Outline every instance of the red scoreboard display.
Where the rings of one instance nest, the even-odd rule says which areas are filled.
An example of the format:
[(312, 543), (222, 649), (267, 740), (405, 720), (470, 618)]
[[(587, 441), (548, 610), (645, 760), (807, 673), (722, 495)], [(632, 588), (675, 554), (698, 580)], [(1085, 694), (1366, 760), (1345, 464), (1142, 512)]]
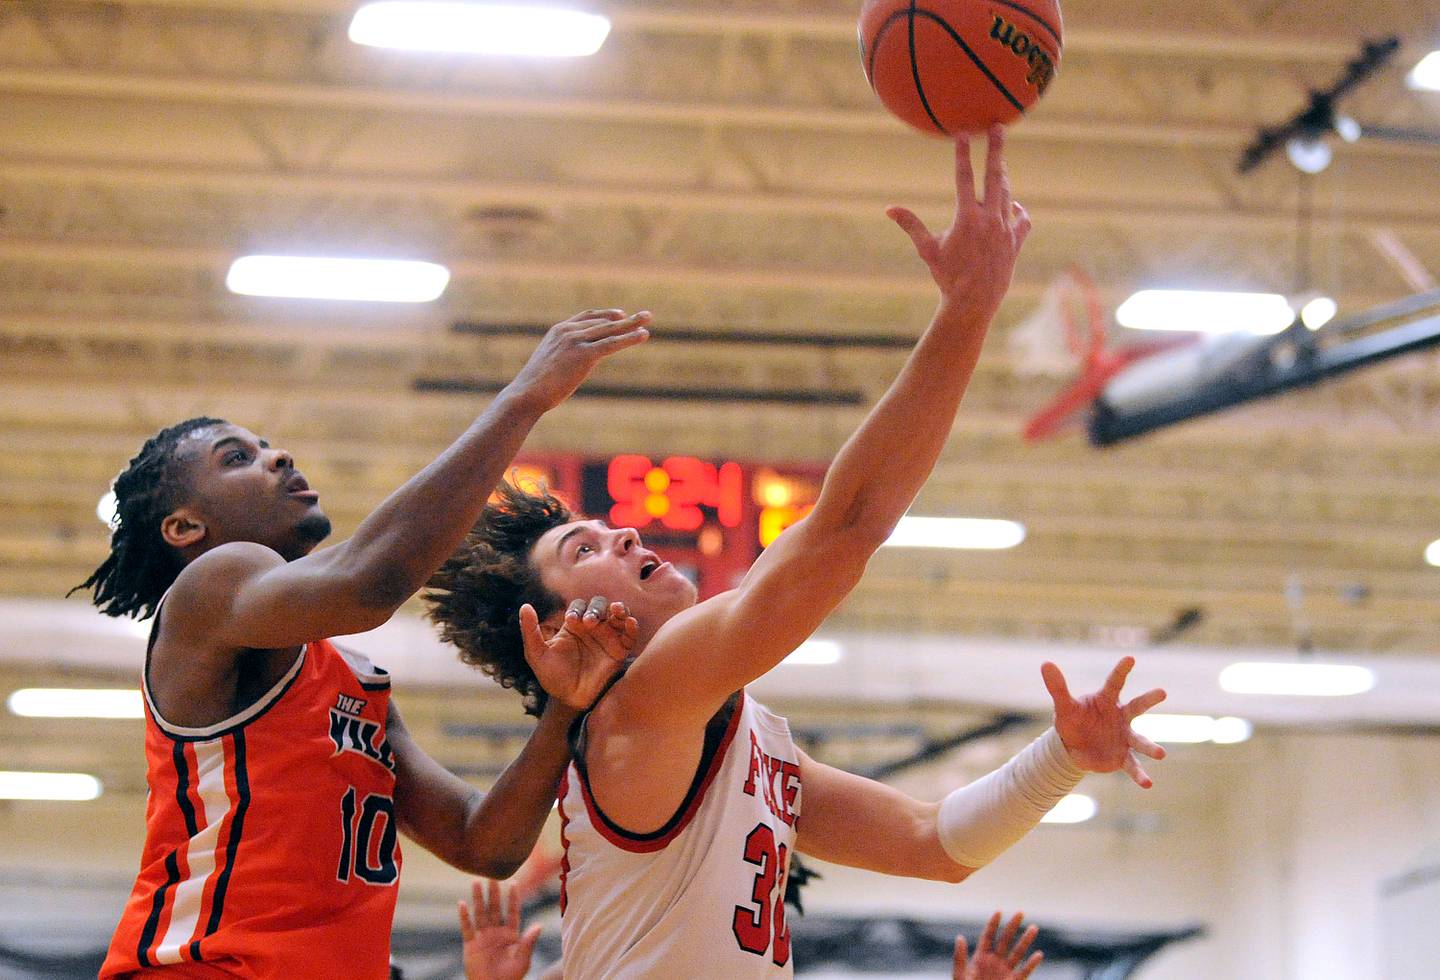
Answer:
[(814, 465), (777, 465), (705, 460), (693, 457), (629, 454), (600, 458), (556, 454), (521, 456), (510, 477), (522, 485), (539, 480), (585, 517), (602, 519), (615, 527), (636, 527), (647, 546), (696, 581), (702, 599), (737, 585), (759, 553), (785, 529), (808, 513), (817, 498), (826, 467)]

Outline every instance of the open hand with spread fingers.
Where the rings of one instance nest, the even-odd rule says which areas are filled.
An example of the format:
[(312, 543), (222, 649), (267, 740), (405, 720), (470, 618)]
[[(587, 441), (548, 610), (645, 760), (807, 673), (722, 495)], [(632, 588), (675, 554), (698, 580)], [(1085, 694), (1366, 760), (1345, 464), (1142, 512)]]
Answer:
[(1020, 933), (1024, 913), (1016, 913), (1007, 923), (997, 939), (1002, 913), (996, 910), (979, 939), (973, 958), (969, 953), (964, 935), (957, 937), (954, 956), (953, 980), (1027, 980), (1044, 959), (1044, 954), (1038, 951), (1024, 957), (1040, 930), (1033, 924)]
[(1054, 726), (1076, 766), (1088, 772), (1107, 773), (1123, 769), (1138, 786), (1148, 789), (1154, 784), (1137, 758), (1137, 754), (1156, 760), (1164, 759), (1165, 749), (1131, 729), (1130, 721), (1162, 702), (1167, 696), (1162, 689), (1153, 689), (1123, 704), (1119, 700), (1126, 678), (1135, 665), (1135, 658), (1127, 655), (1119, 661), (1100, 690), (1077, 700), (1071, 694), (1059, 667), (1049, 662), (1042, 665), (1042, 677), (1054, 703)]
[(961, 135), (955, 141), (956, 210), (950, 228), (935, 236), (913, 212), (903, 207), (888, 207), (886, 214), (907, 233), (946, 300), (988, 325), (1010, 285), (1017, 257), (1032, 225), (1025, 209), (1014, 201), (1004, 161), (1004, 129), (997, 125), (988, 131), (988, 152), (982, 197), (977, 198), (968, 137)]
[(462, 944), (462, 954), (466, 980), (523, 980), (530, 966), (533, 950), (542, 928), (539, 924), (533, 925), (522, 934), (520, 930), (520, 891), (513, 887), (503, 887), (495, 880), (477, 879), (472, 882), (473, 909), (462, 900), (458, 904)]
[(597, 596), (589, 600), (575, 599), (568, 606), (563, 624), (547, 639), (542, 632), (535, 609), (527, 603), (520, 608), (520, 624), (526, 661), (549, 696), (576, 710), (588, 709), (627, 657), (634, 652), (639, 625), (623, 604)]
[(510, 386), (515, 392), (542, 411), (557, 407), (580, 386), (599, 362), (610, 355), (645, 342), (650, 336), (648, 326), (653, 316), (648, 310), (628, 314), (618, 309), (593, 309), (584, 311), (554, 325), (547, 333)]

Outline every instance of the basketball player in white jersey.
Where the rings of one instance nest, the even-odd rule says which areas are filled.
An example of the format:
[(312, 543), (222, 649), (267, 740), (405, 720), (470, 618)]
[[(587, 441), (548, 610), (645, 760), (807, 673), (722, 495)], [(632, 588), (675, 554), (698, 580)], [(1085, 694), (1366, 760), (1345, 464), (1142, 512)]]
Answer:
[(894, 207), (887, 213), (907, 232), (941, 292), (938, 310), (897, 379), (833, 461), (813, 512), (767, 548), (737, 588), (697, 604), (694, 585), (644, 547), (636, 530), (572, 518), (560, 500), (511, 490), (483, 515), (467, 542), (432, 580), (432, 615), (470, 660), (520, 688), (527, 683), (524, 663), (514, 655), (525, 637), (533, 647), (560, 624), (552, 615), (539, 622), (534, 608), (553, 595), (602, 595), (624, 603), (640, 623), (635, 658), (573, 731), (574, 758), (561, 793), (564, 973), (572, 977), (769, 977), (793, 972), (783, 898), (790, 857), (797, 849), (818, 859), (892, 874), (959, 882), (1025, 835), (1088, 772), (1127, 771), (1140, 786), (1151, 785), (1135, 753), (1161, 758), (1162, 750), (1130, 729), (1129, 720), (1165, 697), (1158, 689), (1123, 705), (1117, 699), (1134, 659), (1123, 659), (1100, 692), (1076, 701), (1053, 663), (1041, 672), (1055, 702), (1055, 726), (1003, 768), (937, 802), (918, 802), (890, 787), (817, 763), (794, 745), (786, 722), (753, 700), (744, 688), (794, 651), (856, 586), (872, 553), (886, 540), (928, 476), (946, 440), (1031, 221), (1012, 200), (998, 128), (991, 132), (983, 195), (977, 201), (967, 139), (956, 145), (957, 206), (951, 227), (936, 237), (909, 211)]

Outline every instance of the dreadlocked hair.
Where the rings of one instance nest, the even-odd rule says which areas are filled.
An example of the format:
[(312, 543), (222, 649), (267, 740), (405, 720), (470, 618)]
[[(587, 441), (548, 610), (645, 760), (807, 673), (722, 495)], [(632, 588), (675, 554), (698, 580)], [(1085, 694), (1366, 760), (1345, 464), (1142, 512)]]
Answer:
[(524, 695), (525, 713), (538, 716), (549, 699), (525, 659), (519, 620), (519, 608), (529, 602), (542, 622), (563, 606), (563, 600), (544, 587), (529, 555), (535, 543), (544, 533), (573, 519), (570, 509), (543, 486), (534, 494), (519, 489), (503, 482), (462, 545), (430, 579), (424, 598), (429, 607), (429, 618), (440, 627), (441, 639), (458, 647), (461, 660)]
[(149, 617), (184, 565), (178, 552), (163, 540), (160, 523), (184, 500), (184, 486), (176, 450), (182, 438), (199, 429), (225, 424), (223, 420), (198, 416), (167, 428), (149, 439), (111, 486), (117, 502), (108, 556), (86, 581), (70, 590), (67, 595), (93, 588), (93, 604), (111, 617), (130, 616), (142, 620)]

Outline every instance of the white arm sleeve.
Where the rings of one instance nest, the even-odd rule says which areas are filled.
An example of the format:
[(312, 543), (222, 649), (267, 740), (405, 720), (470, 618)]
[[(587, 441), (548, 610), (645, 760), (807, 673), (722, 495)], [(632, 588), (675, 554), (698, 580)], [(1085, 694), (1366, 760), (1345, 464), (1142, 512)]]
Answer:
[(958, 864), (974, 870), (984, 866), (1032, 830), (1049, 811), (1080, 782), (1084, 774), (1074, 763), (1053, 726), (999, 769), (949, 794), (940, 804), (937, 826), (939, 838), (946, 853)]

